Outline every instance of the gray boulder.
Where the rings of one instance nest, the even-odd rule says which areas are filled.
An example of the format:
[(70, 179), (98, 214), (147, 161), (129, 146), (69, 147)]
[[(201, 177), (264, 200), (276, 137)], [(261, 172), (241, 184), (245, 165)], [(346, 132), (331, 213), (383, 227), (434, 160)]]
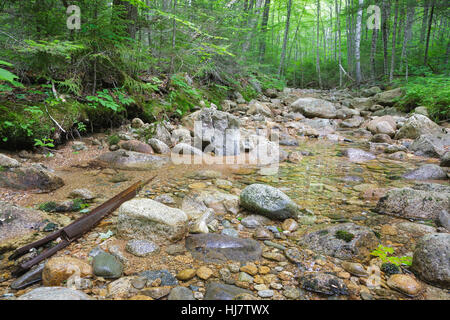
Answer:
[(422, 279), (427, 282), (445, 289), (450, 289), (450, 233), (435, 233), (426, 235), (417, 243), (414, 253), (411, 269)]
[(427, 134), (419, 136), (411, 145), (409, 150), (414, 151), (415, 155), (422, 156), (433, 157), (438, 158), (445, 154), (446, 150), (450, 147), (450, 134), (433, 134), (435, 135)]
[(375, 95), (374, 100), (378, 103), (382, 105), (391, 106), (395, 104), (396, 99), (401, 98), (404, 94), (404, 92), (402, 88), (397, 88), (392, 90), (381, 92)]
[(204, 108), (197, 113), (193, 119), (194, 121), (194, 139), (204, 145), (208, 145), (204, 151), (214, 152), (215, 155), (224, 156), (232, 156), (240, 154), (240, 147), (239, 143), (240, 139), (240, 134), (239, 130), (240, 124), (239, 119), (232, 114), (210, 108)]
[(119, 150), (105, 153), (100, 156), (91, 163), (102, 167), (111, 168), (125, 170), (144, 170), (155, 169), (160, 167), (169, 162), (169, 158), (161, 156), (130, 151)]
[(15, 167), (0, 171), (0, 187), (29, 191), (46, 192), (50, 192), (56, 190), (64, 185), (64, 181), (51, 170), (40, 163), (35, 163), (28, 166)]
[(281, 191), (271, 186), (260, 184), (253, 184), (246, 187), (240, 194), (240, 205), (251, 212), (263, 215), (272, 219), (283, 220), (289, 218), (296, 217), (298, 213), (298, 206), (285, 194)]
[(319, 118), (332, 119), (337, 117), (337, 111), (334, 105), (330, 102), (321, 99), (309, 98), (300, 98), (291, 104), (291, 110), (295, 112), (297, 111), (309, 118), (315, 118), (315, 117)]
[(117, 227), (118, 235), (127, 238), (155, 241), (165, 240), (176, 241), (182, 239), (187, 232), (187, 224), (188, 218), (186, 214), (179, 209), (169, 207), (159, 202), (149, 199), (133, 199), (122, 204), (119, 209), (118, 223)]
[(394, 139), (415, 139), (425, 134), (437, 134), (442, 133), (441, 127), (425, 116), (418, 114), (413, 114), (403, 125), (397, 132)]

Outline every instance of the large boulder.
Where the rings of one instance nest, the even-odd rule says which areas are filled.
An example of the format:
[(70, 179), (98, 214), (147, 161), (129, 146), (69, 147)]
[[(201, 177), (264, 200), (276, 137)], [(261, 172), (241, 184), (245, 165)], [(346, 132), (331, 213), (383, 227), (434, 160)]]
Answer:
[(169, 158), (161, 156), (130, 151), (119, 150), (105, 153), (100, 156), (96, 159), (92, 161), (92, 164), (97, 165), (102, 167), (118, 169), (125, 170), (146, 170), (158, 168), (169, 162)]
[(350, 105), (354, 108), (361, 111), (365, 110), (369, 110), (374, 104), (374, 102), (372, 98), (355, 98), (350, 101)]
[(0, 168), (15, 168), (20, 166), (20, 164), (18, 161), (3, 154), (0, 154)]
[(335, 107), (332, 103), (325, 100), (312, 98), (300, 98), (291, 104), (291, 110), (295, 112), (296, 111), (301, 113), (309, 118), (315, 118), (315, 117), (319, 118), (332, 119), (337, 117), (337, 111)]
[(267, 185), (259, 184), (253, 184), (246, 187), (240, 194), (240, 205), (252, 213), (260, 214), (272, 219), (283, 220), (289, 218), (296, 218), (298, 213), (298, 207), (296, 203), (291, 200), (288, 196), (278, 189)]
[(64, 182), (60, 177), (53, 173), (53, 171), (41, 164), (37, 163), (29, 166), (14, 167), (0, 171), (0, 187), (2, 187), (28, 191), (47, 192), (53, 191), (63, 186)]
[(256, 241), (251, 239), (242, 239), (240, 238), (217, 234), (211, 234), (198, 234), (192, 235), (186, 238), (186, 249), (191, 252), (192, 256), (197, 259), (210, 263), (223, 263), (229, 260), (243, 262), (252, 261), (260, 259), (262, 251), (260, 244)]
[(450, 289), (450, 233), (432, 233), (424, 236), (417, 244), (413, 255), (413, 259), (411, 268), (420, 278), (429, 283), (446, 289)]
[(374, 232), (370, 229), (364, 226), (360, 226), (353, 223), (345, 223), (323, 229), (306, 235), (301, 238), (300, 243), (302, 245), (313, 251), (338, 258), (344, 260), (352, 260), (365, 261), (370, 258), (370, 252), (378, 246), (379, 241)]
[(409, 150), (414, 151), (415, 155), (422, 156), (433, 157), (438, 158), (442, 156), (450, 146), (450, 134), (425, 134), (418, 137), (411, 145)]
[(262, 115), (267, 117), (271, 117), (272, 116), (272, 112), (268, 106), (259, 102), (255, 100), (252, 100), (249, 105), (249, 109), (247, 110), (247, 114), (252, 115), (258, 115), (256, 114)]
[(18, 300), (92, 300), (88, 295), (81, 291), (69, 289), (64, 287), (40, 287), (35, 289), (34, 289), (27, 293), (19, 297)]
[(411, 180), (445, 180), (447, 179), (447, 175), (445, 171), (439, 166), (434, 164), (425, 164), (418, 168), (409, 172), (403, 175), (403, 178)]
[(186, 214), (179, 209), (169, 207), (159, 202), (149, 199), (133, 199), (122, 204), (119, 209), (119, 213), (117, 229), (119, 235), (126, 238), (131, 238), (154, 241), (165, 240), (176, 241), (182, 239), (185, 235), (187, 231), (187, 224), (188, 218)]
[(222, 156), (232, 156), (240, 154), (239, 142), (240, 140), (240, 134), (239, 130), (240, 124), (239, 119), (232, 114), (211, 108), (204, 108), (192, 114), (186, 119), (194, 132), (194, 142), (207, 147), (202, 151), (209, 152), (213, 152), (217, 155)]
[(441, 127), (425, 116), (418, 114), (413, 114), (403, 125), (398, 131), (395, 136), (396, 139), (415, 139), (425, 134), (437, 134), (442, 133)]
[(379, 201), (376, 208), (376, 211), (382, 214), (386, 214), (411, 219), (437, 220), (442, 211), (449, 211), (450, 205), (450, 187), (438, 184), (417, 184), (411, 187), (390, 189)]
[(378, 103), (382, 105), (390, 106), (394, 105), (394, 104), (398, 98), (401, 98), (404, 94), (404, 92), (402, 88), (397, 88), (392, 90), (381, 92), (375, 95), (374, 100)]
[(0, 201), (0, 241), (4, 241), (7, 239), (11, 239), (19, 237), (27, 234), (31, 232), (35, 232), (39, 227), (41, 219), (41, 215), (39, 211), (18, 206), (4, 201)]
[(382, 90), (378, 87), (376, 86), (361, 90), (361, 92), (362, 96), (366, 97), (370, 97), (382, 92)]
[(392, 116), (387, 115), (387, 116), (378, 117), (374, 119), (369, 122), (367, 128), (371, 133), (376, 134), (386, 134), (392, 137), (396, 134), (395, 133), (397, 126), (396, 122)]

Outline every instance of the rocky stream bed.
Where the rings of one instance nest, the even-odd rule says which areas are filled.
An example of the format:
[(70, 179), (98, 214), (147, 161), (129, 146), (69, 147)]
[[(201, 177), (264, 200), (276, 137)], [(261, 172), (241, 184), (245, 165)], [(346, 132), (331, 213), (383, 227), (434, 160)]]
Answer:
[[(277, 300), (358, 299), (450, 299), (450, 197), (449, 168), (450, 127), (448, 123), (436, 124), (428, 118), (423, 107), (410, 114), (403, 114), (392, 107), (394, 99), (402, 93), (398, 90), (382, 92), (377, 87), (363, 91), (363, 97), (353, 97), (349, 92), (290, 89), (280, 92), (269, 90), (257, 101), (245, 102), (239, 94), (223, 102), (222, 111), (201, 106), (178, 125), (169, 123), (145, 124), (138, 118), (116, 130), (121, 142), (108, 146), (106, 134), (95, 134), (67, 144), (54, 151), (52, 157), (26, 151), (0, 154), (0, 299), (105, 299), (160, 300), (271, 299)], [(14, 250), (72, 222), (137, 181), (154, 176), (158, 176), (133, 199), (125, 203), (84, 236), (18, 279), (11, 275), (14, 266), (39, 253), (33, 250), (18, 261), (7, 260)], [(275, 170), (267, 170), (268, 163), (248, 163), (252, 151), (260, 146), (276, 154)], [(410, 263), (397, 267), (372, 254), (380, 245), (393, 249), (392, 257), (410, 257)], [(201, 158), (192, 164), (173, 163), (173, 152), (181, 152), (190, 159)], [(199, 132), (194, 129), (196, 120), (203, 120), (201, 145), (198, 149), (191, 142)], [(211, 139), (210, 130), (230, 130), (223, 141)], [(142, 133), (151, 129), (155, 136), (146, 141)], [(228, 159), (224, 164), (211, 164), (213, 159)], [(272, 135), (254, 133), (272, 128)]]

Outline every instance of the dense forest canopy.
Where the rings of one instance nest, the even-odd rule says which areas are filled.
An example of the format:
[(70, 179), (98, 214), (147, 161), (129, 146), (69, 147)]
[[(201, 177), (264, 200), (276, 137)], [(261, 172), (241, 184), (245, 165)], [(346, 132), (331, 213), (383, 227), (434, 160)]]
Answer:
[[(160, 102), (154, 103), (155, 98), (165, 97), (163, 110), (182, 115), (203, 99), (217, 104), (235, 89), (240, 91), (248, 101), (265, 88), (281, 89), (286, 85), (294, 87), (335, 88), (381, 85), (409, 85), (409, 92), (402, 106), (407, 109), (421, 103), (431, 108), (434, 118), (445, 119), (448, 115), (448, 80), (450, 47), (448, 2), (444, 0), (321, 0), (113, 0), (55, 0), (29, 1), (6, 0), (0, 3), (0, 90), (3, 98), (23, 86), (43, 85), (49, 93), (65, 94), (77, 103), (102, 106), (115, 112), (133, 112), (133, 108), (125, 108), (136, 105), (152, 118), (161, 114)], [(50, 102), (46, 99), (45, 106), (56, 106), (62, 101)], [(34, 88), (32, 92), (38, 94), (45, 91)], [(80, 21), (77, 27), (77, 13)]]

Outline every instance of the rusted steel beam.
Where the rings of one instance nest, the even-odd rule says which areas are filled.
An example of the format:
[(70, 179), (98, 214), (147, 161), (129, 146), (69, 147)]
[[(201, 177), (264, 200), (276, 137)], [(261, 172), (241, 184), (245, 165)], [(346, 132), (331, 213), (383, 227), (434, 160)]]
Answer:
[(63, 228), (54, 232), (48, 236), (42, 239), (27, 245), (16, 250), (9, 258), (9, 260), (14, 260), (30, 251), (31, 249), (40, 247), (49, 242), (59, 238), (62, 240), (57, 245), (44, 251), (39, 255), (28, 261), (21, 264), (13, 273), (16, 276), (25, 272), (38, 263), (50, 257), (54, 254), (82, 236), (100, 222), (104, 217), (118, 208), (123, 203), (135, 197), (142, 188), (153, 180), (157, 176), (155, 176), (144, 182), (139, 181), (117, 195), (96, 208), (90, 213), (82, 217)]

